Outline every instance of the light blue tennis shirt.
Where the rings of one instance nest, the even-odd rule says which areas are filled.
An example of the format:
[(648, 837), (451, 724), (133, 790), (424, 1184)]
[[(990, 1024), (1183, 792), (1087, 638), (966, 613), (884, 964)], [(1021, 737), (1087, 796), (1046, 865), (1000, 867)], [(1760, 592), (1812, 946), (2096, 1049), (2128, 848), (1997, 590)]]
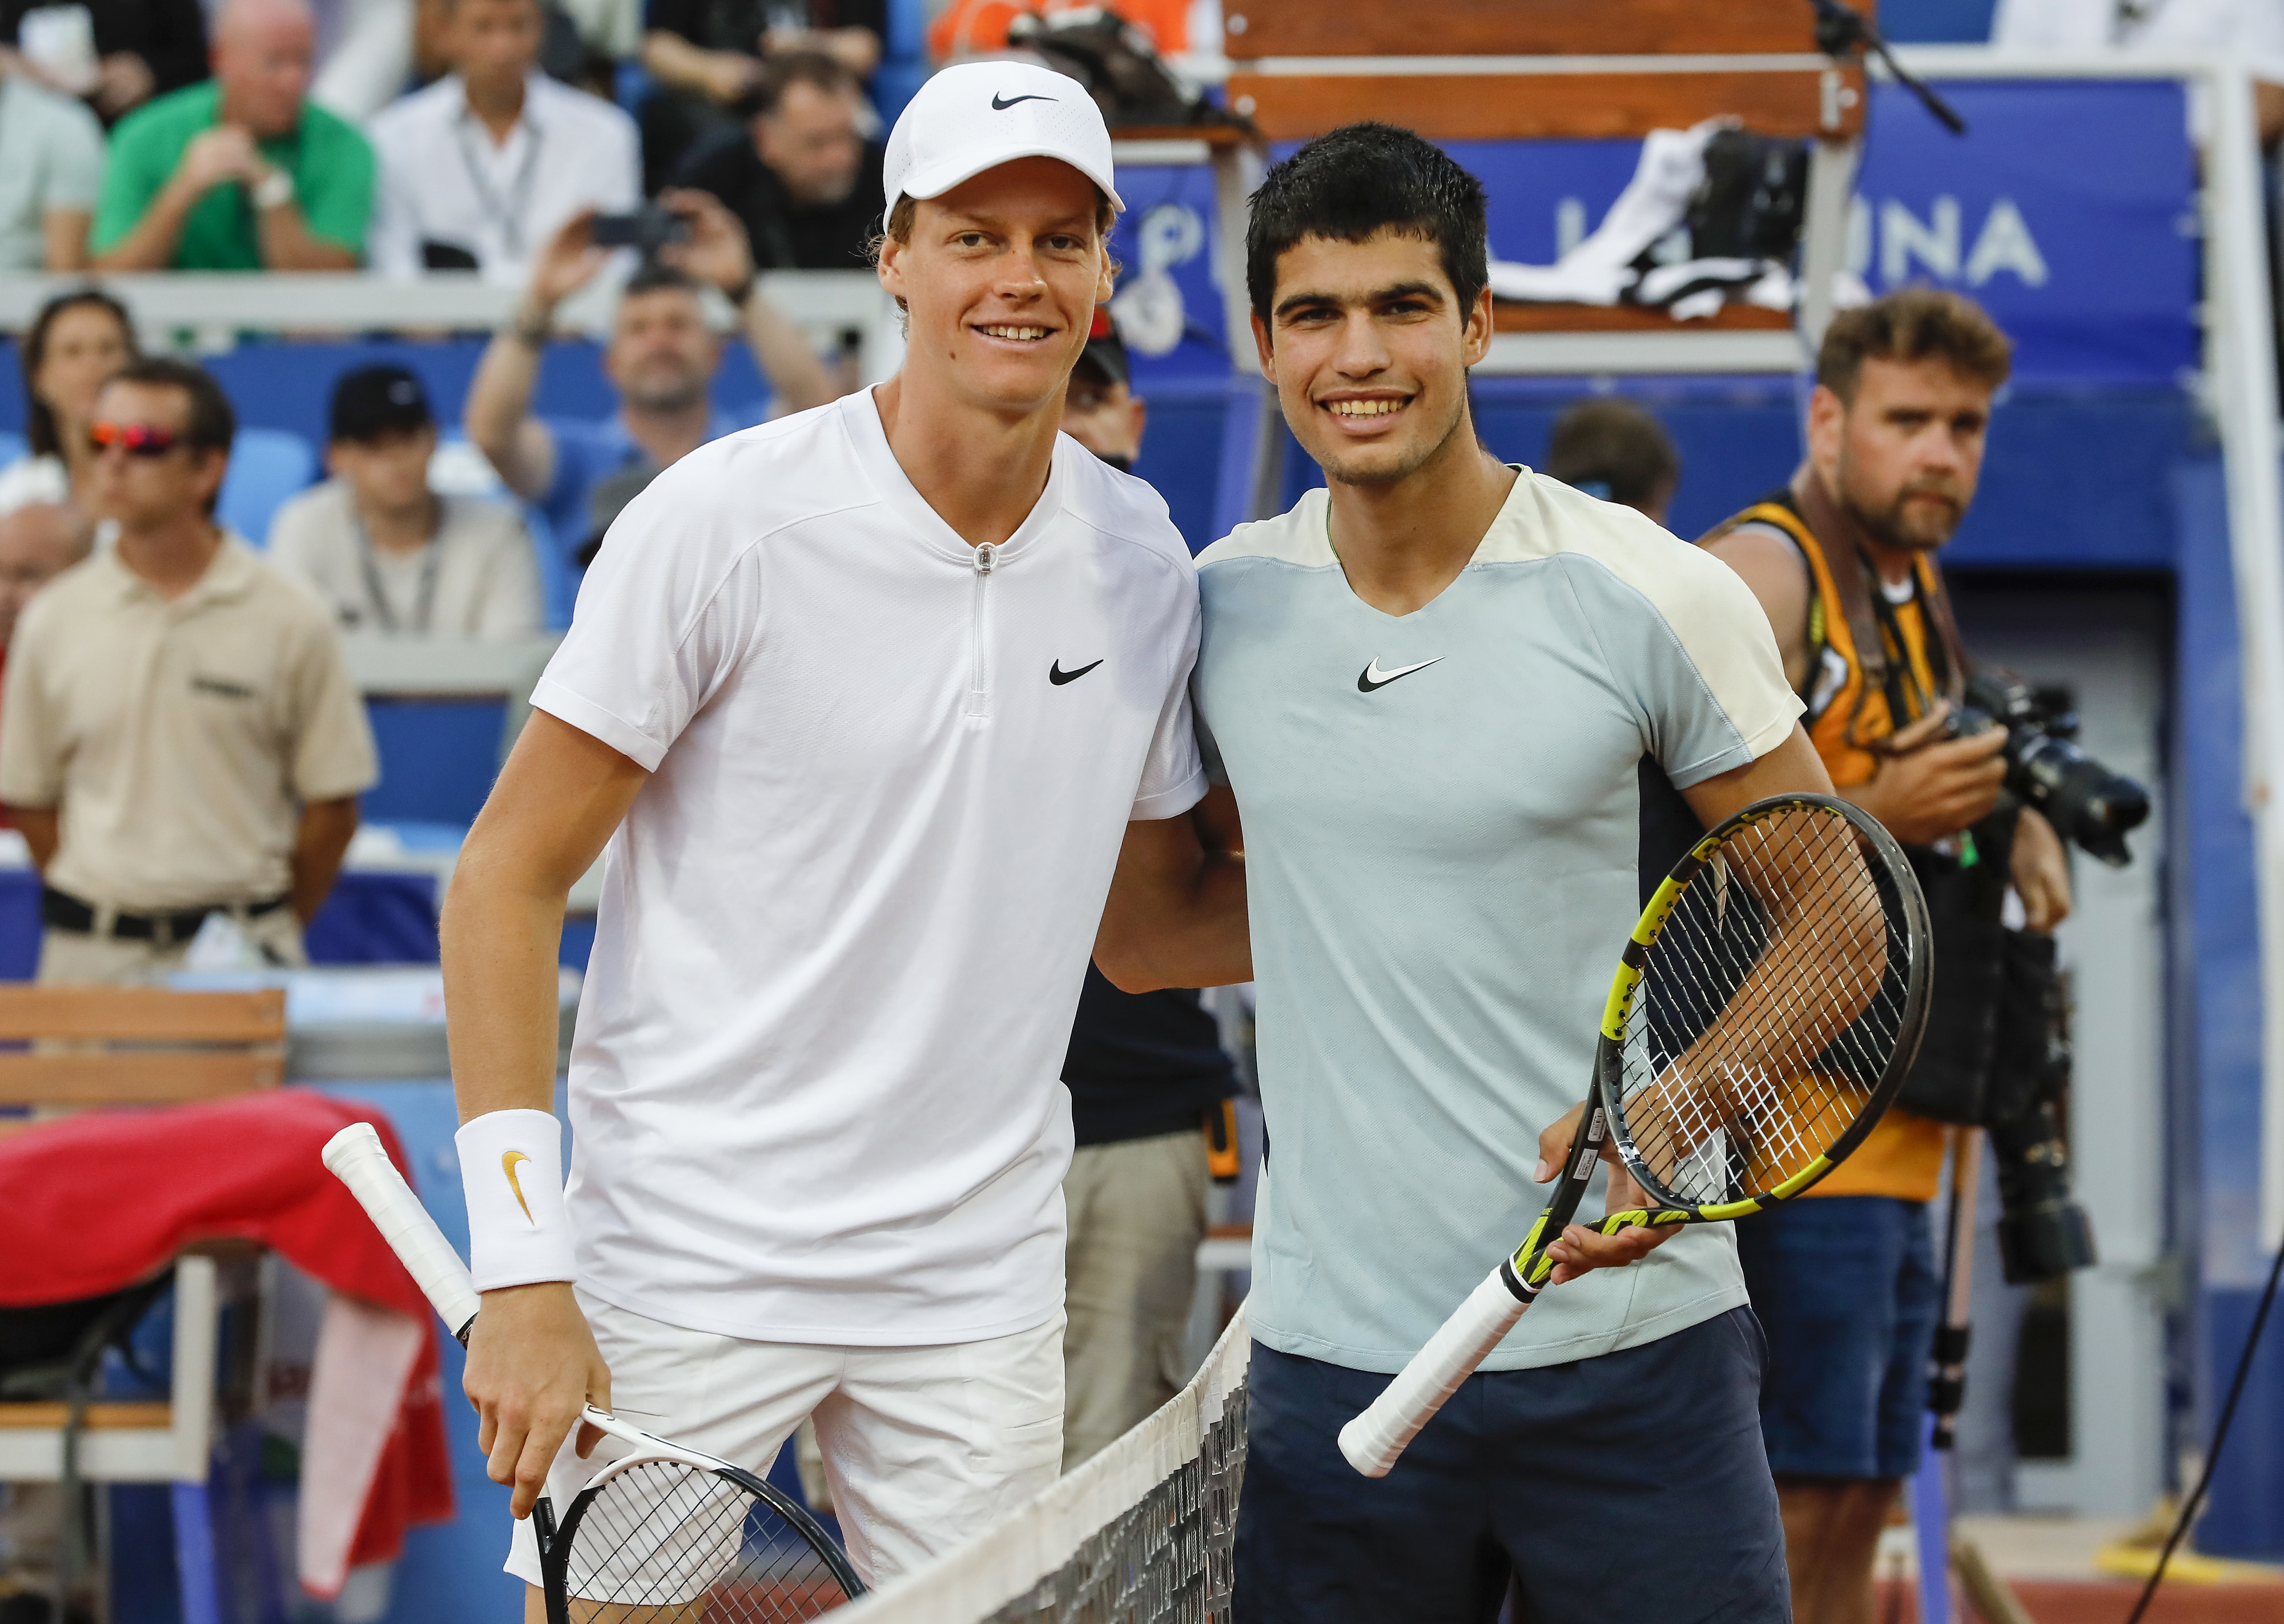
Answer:
[[(1199, 557), (1204, 629), (1193, 689), (1209, 769), (1233, 787), (1244, 826), (1257, 1007), (1256, 1041), (1271, 1152), (1254, 1245), (1253, 1333), (1273, 1348), (1361, 1370), (1396, 1371), (1528, 1231), (1548, 1192), (1532, 1180), (1538, 1133), (1587, 1093), (1600, 1010), (1638, 908), (1644, 760), (1684, 788), (1763, 755), (1788, 737), (1798, 712), (1763, 610), (1731, 569), (1637, 514), (1524, 469), (1469, 564), (1435, 601), (1396, 618), (1357, 597), (1330, 546), (1326, 492), (1311, 491), (1286, 516), (1242, 527)], [(1642, 1262), (1550, 1289), (1488, 1362), (1490, 1370), (1555, 1364), (1655, 1340), (1748, 1300), (1729, 1228), (1706, 1225), (1678, 1235)]]

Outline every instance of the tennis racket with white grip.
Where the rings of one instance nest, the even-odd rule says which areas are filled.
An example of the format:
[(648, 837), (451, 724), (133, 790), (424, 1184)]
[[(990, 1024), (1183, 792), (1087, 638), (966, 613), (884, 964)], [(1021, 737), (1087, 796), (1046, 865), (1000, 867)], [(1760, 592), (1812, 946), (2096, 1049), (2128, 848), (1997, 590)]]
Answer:
[[(784, 1624), (812, 1619), (864, 1593), (864, 1587), (832, 1536), (802, 1508), (761, 1478), (716, 1456), (661, 1440), (589, 1404), (582, 1418), (631, 1451), (600, 1468), (559, 1519), (544, 1495), (534, 1509), (549, 1624), (575, 1624), (637, 1617), (652, 1624)], [(324, 1147), (324, 1163), (355, 1196), (458, 1339), (465, 1345), (481, 1304), (468, 1269), (391, 1161), (372, 1126), (360, 1121), (342, 1129)]]
[(1360, 1473), (1384, 1476), (1419, 1431), (1506, 1336), (1547, 1284), (1554, 1265), (1546, 1250), (1572, 1221), (1608, 1139), (1654, 1208), (1609, 1213), (1597, 1226), (1607, 1235), (1629, 1226), (1725, 1222), (1763, 1210), (1808, 1191), (1862, 1143), (1905, 1082), (1924, 1029), (1933, 949), (1925, 902), (1900, 847), (1871, 816), (1834, 796), (1800, 794), (1767, 798), (1741, 809), (1704, 836), (1657, 887), (1627, 941), (1604, 1009), (1592, 1092), (1549, 1205), (1519, 1247), (1474, 1291), (1370, 1407), (1341, 1430), (1340, 1448)]

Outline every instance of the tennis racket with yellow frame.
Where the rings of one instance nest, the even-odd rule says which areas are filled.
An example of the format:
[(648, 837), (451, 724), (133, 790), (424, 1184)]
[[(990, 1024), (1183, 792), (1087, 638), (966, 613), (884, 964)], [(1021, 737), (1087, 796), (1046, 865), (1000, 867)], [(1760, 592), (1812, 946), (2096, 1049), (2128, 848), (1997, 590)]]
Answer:
[(1383, 1476), (1425, 1424), (1497, 1347), (1548, 1284), (1554, 1265), (1546, 1250), (1573, 1220), (1607, 1141), (1654, 1206), (1608, 1214), (1598, 1228), (1725, 1222), (1751, 1214), (1808, 1191), (1862, 1144), (1903, 1084), (1924, 1028), (1933, 950), (1925, 902), (1900, 846), (1868, 815), (1836, 797), (1798, 793), (1760, 800), (1727, 818), (1693, 847), (1653, 894), (1625, 945), (1606, 1004), (1596, 1054), (1594, 1085), (1551, 1201), (1520, 1247), (1497, 1267), (1373, 1402), (1340, 1433), (1341, 1452), (1361, 1473)]

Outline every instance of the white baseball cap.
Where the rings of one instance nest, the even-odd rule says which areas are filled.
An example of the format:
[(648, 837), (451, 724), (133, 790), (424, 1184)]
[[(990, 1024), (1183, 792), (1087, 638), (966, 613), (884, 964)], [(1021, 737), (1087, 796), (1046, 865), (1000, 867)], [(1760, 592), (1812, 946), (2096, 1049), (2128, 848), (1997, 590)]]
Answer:
[(1079, 82), (1038, 65), (1013, 60), (988, 60), (948, 66), (927, 80), (897, 120), (886, 144), (883, 176), (888, 215), (901, 197), (935, 199), (989, 168), (1034, 155), (1060, 160), (1076, 168), (1100, 188), (1116, 211), (1125, 208), (1114, 186), (1111, 140), (1101, 111)]

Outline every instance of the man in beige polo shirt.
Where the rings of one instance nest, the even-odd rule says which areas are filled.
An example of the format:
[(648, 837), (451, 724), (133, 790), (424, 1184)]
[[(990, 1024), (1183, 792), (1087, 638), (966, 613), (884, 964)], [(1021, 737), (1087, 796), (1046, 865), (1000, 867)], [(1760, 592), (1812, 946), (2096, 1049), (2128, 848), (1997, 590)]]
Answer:
[(153, 358), (122, 369), (98, 395), (90, 432), (98, 449), (92, 503), (120, 527), (116, 545), (61, 575), (25, 610), (10, 648), (0, 719), (0, 788), (44, 878), (42, 981), (124, 982), (152, 979), (175, 968), (209, 914), (227, 912), (267, 960), (302, 963), (301, 929), (332, 887), (356, 823), (356, 796), (378, 777), (371, 733), (326, 609), (276, 573), (213, 518), (235, 424), (220, 386), (194, 365)]

